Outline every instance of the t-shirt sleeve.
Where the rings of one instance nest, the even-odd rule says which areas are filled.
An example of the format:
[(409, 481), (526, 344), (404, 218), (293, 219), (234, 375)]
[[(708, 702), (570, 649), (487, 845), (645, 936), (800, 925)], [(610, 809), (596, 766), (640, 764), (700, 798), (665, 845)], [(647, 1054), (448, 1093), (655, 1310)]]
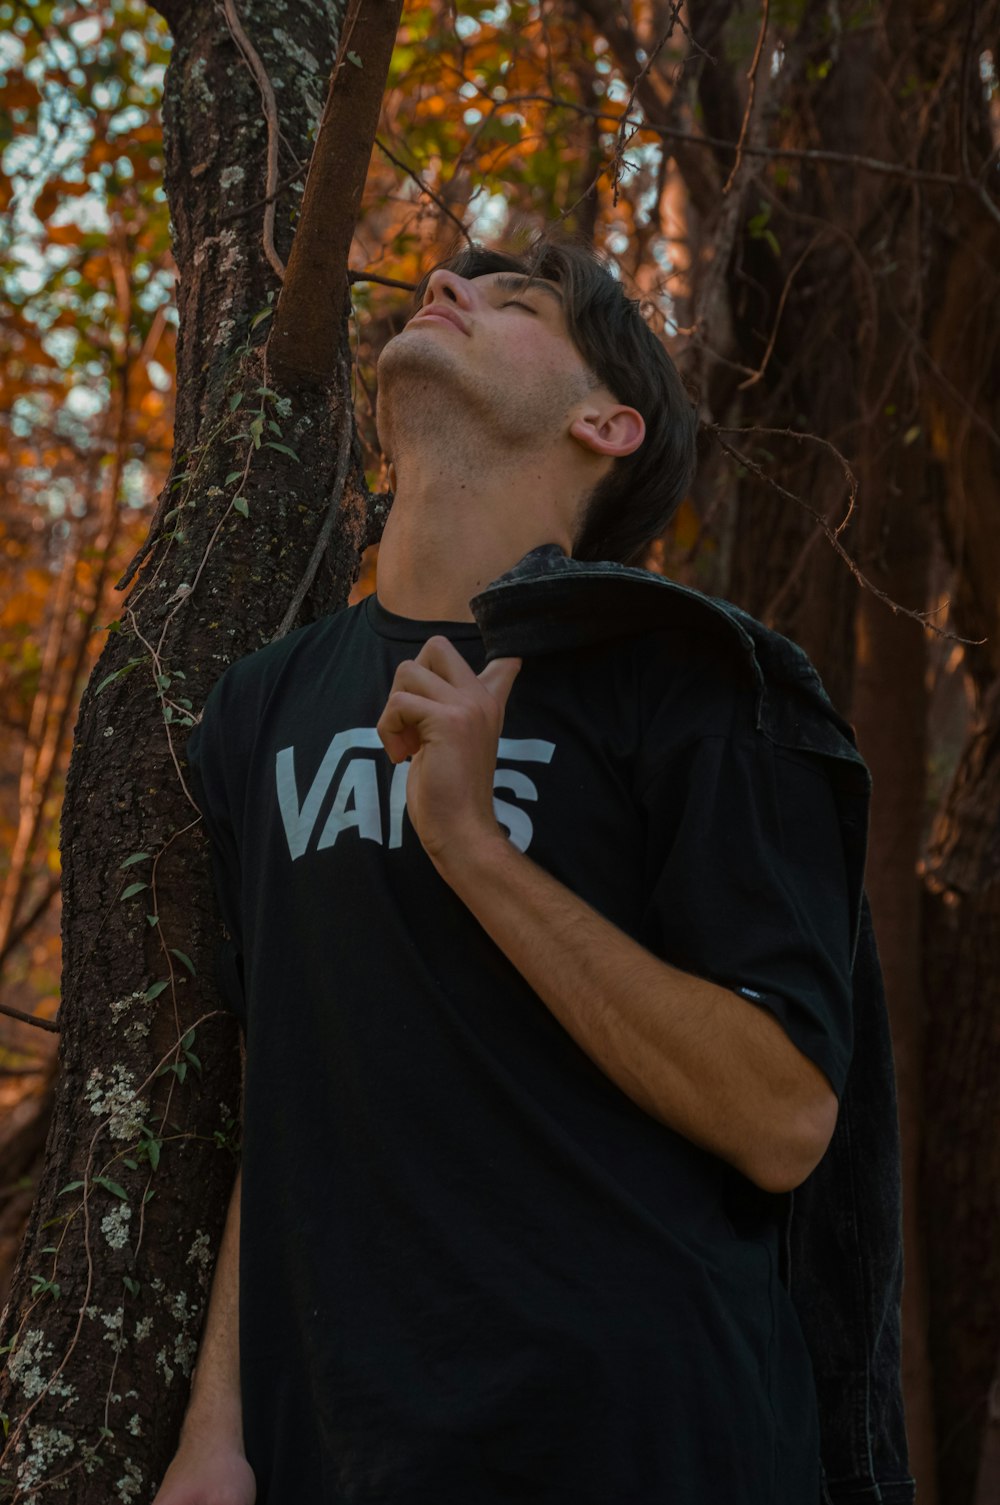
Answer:
[(839, 1100), (851, 1059), (853, 1032), (849, 897), (842, 840), (834, 794), (820, 760), (776, 746), (760, 733), (737, 732), (703, 737), (669, 757), (639, 796), (648, 824), (647, 903), (641, 919), (641, 943), (674, 966), (732, 989), (753, 1005), (770, 1010), (797, 1047), (826, 1074)]
[(245, 1031), (246, 1009), (243, 975), (243, 932), (241, 912), (241, 868), (237, 838), (231, 811), (227, 772), (232, 768), (225, 755), (225, 721), (222, 713), (220, 685), (216, 685), (207, 699), (201, 721), (190, 734), (185, 749), (189, 787), (201, 813), (210, 848), (214, 891), (226, 934), (215, 952), (216, 980), (221, 1002), (236, 1015)]

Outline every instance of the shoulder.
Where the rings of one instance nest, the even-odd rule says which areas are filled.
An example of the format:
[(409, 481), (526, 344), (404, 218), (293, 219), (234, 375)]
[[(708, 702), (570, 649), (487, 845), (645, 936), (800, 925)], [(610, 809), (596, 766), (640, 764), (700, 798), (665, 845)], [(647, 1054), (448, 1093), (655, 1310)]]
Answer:
[(319, 619), (232, 662), (221, 674), (206, 699), (205, 715), (234, 714), (258, 715), (274, 691), (290, 675), (307, 674), (316, 656), (326, 656), (332, 647), (356, 622), (362, 602)]

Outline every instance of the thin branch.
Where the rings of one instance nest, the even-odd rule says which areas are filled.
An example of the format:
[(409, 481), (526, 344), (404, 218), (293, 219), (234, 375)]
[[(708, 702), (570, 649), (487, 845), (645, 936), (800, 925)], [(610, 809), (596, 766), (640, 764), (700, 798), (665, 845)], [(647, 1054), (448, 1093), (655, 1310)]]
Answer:
[(739, 138), (736, 144), (735, 160), (722, 190), (723, 197), (728, 195), (741, 166), (745, 144), (753, 109), (756, 87), (756, 78), (769, 20), (769, 0), (764, 0), (761, 24), (754, 53), (748, 75), (748, 98), (741, 125)]
[(0, 1013), (17, 1020), (54, 1033), (60, 1033), (58, 1024), (54, 1022), (25, 1012), (4, 1004), (0, 1002)]
[(793, 282), (804, 263), (824, 237), (821, 230), (813, 238), (798, 257), (785, 280), (773, 322), (769, 340), (759, 367), (755, 372), (738, 385), (738, 390), (744, 390), (754, 385), (763, 378), (776, 344), (778, 330), (785, 305)]
[(635, 76), (622, 114), (612, 166), (612, 195), (613, 207), (617, 207), (624, 160), (624, 153), (628, 142), (635, 133), (634, 129), (626, 137), (626, 128), (629, 115), (633, 107), (637, 93), (650, 71), (653, 64), (672, 34), (680, 7), (679, 0), (672, 7), (668, 28), (649, 53), (639, 73)]
[(274, 191), (246, 206), (235, 210), (229, 211), (219, 216), (218, 224), (224, 225), (238, 220), (249, 215), (258, 209), (275, 203), (280, 194), (302, 176), (306, 170), (307, 164), (297, 162), (295, 170), (277, 184)]
[(819, 525), (832, 546), (848, 567), (858, 583), (889, 607), (893, 614), (910, 617), (938, 636), (967, 645), (981, 645), (986, 639), (973, 640), (964, 638), (931, 622), (929, 618), (944, 607), (938, 607), (932, 612), (920, 612), (902, 606), (871, 582), (844, 548), (827, 519), (803, 498), (785, 488), (746, 455), (728, 444), (719, 436), (722, 431), (715, 424), (703, 424), (704, 429), (714, 434), (716, 442), (723, 451), (751, 474), (783, 498), (805, 508)]
[(353, 285), (359, 283), (373, 283), (412, 292), (416, 291), (416, 285), (411, 283), (387, 277), (371, 271), (348, 269), (348, 282)]
[[(979, 182), (953, 174), (910, 167), (901, 164), (857, 154), (812, 148), (766, 147), (744, 144), (743, 155), (775, 160), (790, 160), (848, 166), (886, 176), (918, 182), (925, 182), (966, 189), (979, 197), (984, 190)], [(617, 131), (621, 125), (621, 117), (602, 109), (583, 105), (578, 102), (544, 94), (524, 93), (497, 99), (484, 89), (482, 97), (502, 109), (516, 108), (521, 103), (539, 103), (551, 108), (560, 108), (604, 122)], [(737, 143), (720, 138), (696, 134), (640, 119), (631, 122), (641, 132), (647, 132), (660, 138), (716, 150), (736, 151)], [(990, 211), (1000, 217), (1000, 208), (990, 201)]]
[(438, 194), (426, 184), (418, 172), (396, 157), (380, 138), (376, 136), (375, 144), (394, 165), (412, 179), (456, 226), (466, 241), (469, 247), (473, 248), (473, 241), (465, 224)]
[(342, 405), (341, 421), (337, 437), (338, 452), (334, 479), (326, 514), (318, 531), (306, 568), (272, 640), (277, 641), (290, 631), (307, 594), (313, 583), (323, 556), (328, 546), (340, 510), (344, 487), (352, 453), (353, 417), (349, 377), (342, 360), (340, 366), (342, 381), (341, 401)]
[(268, 139), (265, 212), (262, 232), (264, 253), (280, 281), (284, 279), (285, 267), (275, 247), (274, 233), (278, 171), (279, 123), (276, 96), (263, 62), (243, 28), (236, 10), (235, 0), (223, 0), (225, 15), (231, 34), (253, 75), (261, 94), (267, 126)]
[(45, 914), (60, 888), (60, 879), (54, 876), (49, 882), (29, 911), (12, 926), (0, 950), (0, 966), (34, 926)]
[(297, 228), (266, 347), (268, 365), (278, 385), (287, 388), (327, 388), (335, 378), (348, 293), (347, 264), (377, 128), (387, 74), (402, 9), (402, 0), (353, 0), (342, 33), (321, 122), (311, 156)]

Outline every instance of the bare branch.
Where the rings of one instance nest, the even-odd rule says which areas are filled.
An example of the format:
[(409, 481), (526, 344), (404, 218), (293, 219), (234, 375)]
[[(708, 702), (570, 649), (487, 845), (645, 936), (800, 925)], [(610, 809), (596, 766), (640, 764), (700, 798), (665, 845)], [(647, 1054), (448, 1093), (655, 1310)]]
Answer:
[(736, 156), (728, 177), (722, 189), (723, 195), (728, 195), (741, 166), (745, 144), (753, 109), (756, 89), (756, 78), (769, 20), (769, 0), (764, 0), (761, 24), (754, 53), (748, 75), (748, 98), (736, 147)]
[(324, 111), (311, 158), (300, 215), (267, 346), (267, 363), (276, 380), (286, 387), (328, 387), (336, 380), (348, 286), (346, 268), (378, 122), (387, 73), (402, 9), (402, 0), (353, 0), (344, 25)]
[(279, 124), (277, 103), (273, 87), (260, 57), (243, 28), (236, 10), (235, 0), (223, 0), (226, 20), (234, 40), (254, 76), (260, 90), (267, 124), (268, 140), (265, 211), (263, 229), (263, 244), (266, 257), (280, 280), (284, 279), (285, 267), (276, 249), (274, 241), (275, 207), (278, 179)]

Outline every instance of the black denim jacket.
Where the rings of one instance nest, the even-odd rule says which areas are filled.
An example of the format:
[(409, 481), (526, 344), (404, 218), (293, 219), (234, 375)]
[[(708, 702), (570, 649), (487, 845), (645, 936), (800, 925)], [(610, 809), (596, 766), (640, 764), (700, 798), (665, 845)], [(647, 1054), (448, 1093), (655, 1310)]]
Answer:
[(805, 652), (737, 607), (641, 569), (570, 559), (555, 543), (536, 548), (469, 602), (485, 642), (487, 660), (508, 655), (525, 658), (681, 622), (746, 655), (757, 685), (756, 730), (778, 744), (825, 758), (839, 808), (852, 915), (854, 1049), (832, 1141), (813, 1173), (789, 1197), (783, 1237), (782, 1279), (791, 1294), (812, 1360), (819, 1402), (824, 1505), (911, 1505), (916, 1489), (909, 1472), (900, 1369), (900, 1303), (903, 1274), (900, 1151), (894, 1064), (880, 964), (864, 884), (871, 779), (848, 723), (836, 712)]

